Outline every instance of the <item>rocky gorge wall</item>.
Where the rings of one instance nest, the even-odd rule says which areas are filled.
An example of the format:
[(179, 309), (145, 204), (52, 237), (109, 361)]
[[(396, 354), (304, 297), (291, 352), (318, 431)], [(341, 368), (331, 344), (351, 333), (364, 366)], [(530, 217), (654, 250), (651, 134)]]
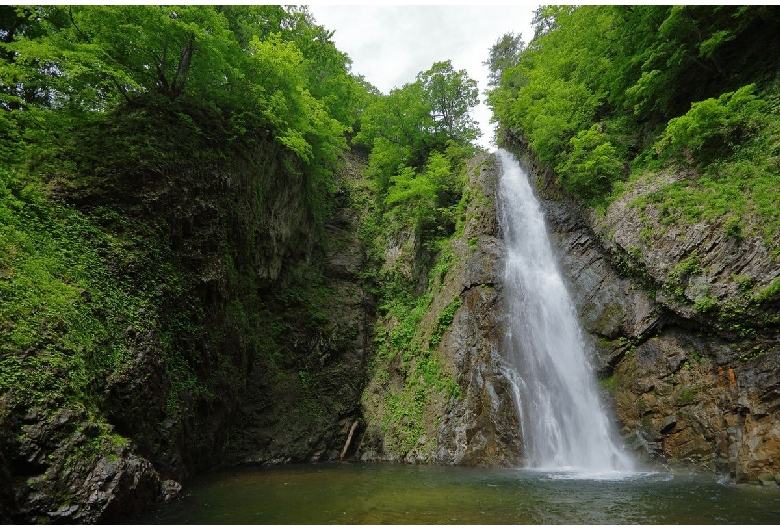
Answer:
[(268, 291), (260, 315), (263, 340), (227, 436), (222, 465), (259, 464), (277, 464), (340, 459), (356, 444), (347, 442), (356, 430), (361, 414), (359, 403), (366, 380), (366, 363), (370, 353), (376, 302), (362, 276), (366, 269), (365, 247), (359, 228), (369, 200), (362, 175), (366, 163), (357, 155), (347, 153), (338, 182), (338, 200), (309, 259), (292, 264), (276, 285)]
[(651, 203), (641, 209), (636, 198), (652, 193), (652, 183), (639, 180), (601, 216), (567, 199), (556, 183), (555, 175), (536, 166), (531, 154), (518, 149), (545, 210), (549, 229), (583, 325), (589, 335), (597, 369), (626, 441), (639, 453), (656, 462), (685, 465), (731, 477), (737, 481), (774, 485), (780, 478), (780, 342), (777, 288), (780, 264), (758, 237), (733, 238), (717, 223), (664, 226)]
[[(318, 222), (309, 197), (316, 192), (302, 170), (291, 164), (283, 147), (269, 138), (248, 138), (229, 145), (219, 130), (222, 118), (197, 108), (172, 109), (146, 102), (100, 119), (61, 149), (71, 174), (56, 166), (48, 184), (48, 197), (28, 206), (20, 190), (13, 199), (42, 217), (49, 207), (66, 220), (58, 233), (57, 219), (45, 219), (44, 242), (61, 247), (46, 263), (70, 259), (57, 273), (77, 287), (61, 286), (43, 305), (74, 293), (67, 303), (75, 315), (68, 325), (55, 314), (56, 330), (45, 320), (28, 325), (36, 341), (18, 350), (2, 351), (0, 410), (0, 521), (20, 523), (106, 523), (118, 521), (179, 492), (181, 482), (197, 473), (225, 464), (301, 460), (338, 455), (354, 420), (363, 380), (365, 333), (373, 306), (356, 281), (361, 265), (361, 243), (350, 225), (349, 176), (335, 181), (335, 212)], [(71, 255), (94, 250), (95, 254), (85, 278), (70, 279)], [(2, 282), (23, 278), (25, 262), (3, 261)], [(202, 121), (196, 134), (181, 117), (185, 111)], [(2, 339), (12, 338), (13, 325), (2, 327)], [(97, 152), (80, 148), (105, 141)], [(93, 239), (92, 247), (83, 241), (83, 233)], [(3, 285), (3, 296), (17, 292)]]
[[(463, 229), (448, 241), (437, 262), (423, 278), (423, 289), (416, 310), (422, 310), (418, 320), (380, 317), (376, 342), (378, 346), (362, 402), (366, 425), (356, 457), (365, 460), (380, 460), (453, 465), (490, 466), (515, 466), (523, 463), (523, 449), (515, 406), (508, 380), (502, 374), (500, 352), (506, 315), (502, 297), (502, 263), (504, 251), (497, 222), (495, 197), (498, 174), (497, 161), (485, 153), (473, 160), (468, 167), (467, 204)], [(386, 265), (415, 261), (414, 239), (410, 238), (387, 250)], [(407, 339), (400, 332), (407, 326)]]
[[(105, 189), (54, 189), (61, 199), (79, 201), (79, 208), (97, 217), (92, 208), (112, 208), (123, 213), (102, 222), (118, 243), (103, 255), (109, 271), (129, 294), (133, 289), (150, 295), (113, 316), (95, 291), (80, 293), (79, 310), (97, 316), (110, 332), (100, 347), (116, 345), (122, 352), (118, 364), (98, 373), (106, 380), (91, 383), (92, 398), (79, 402), (51, 387), (48, 397), (32, 406), (22, 400), (22, 389), (4, 389), (0, 407), (0, 518), (3, 522), (86, 523), (117, 521), (178, 491), (180, 482), (198, 472), (222, 465), (302, 462), (342, 458), (475, 466), (515, 466), (524, 464), (522, 439), (509, 383), (502, 373), (501, 351), (506, 314), (502, 282), (503, 245), (495, 207), (498, 166), (486, 153), (469, 162), (462, 224), (434, 259), (409, 232), (385, 247), (381, 267), (418, 287), (419, 299), (405, 314), (379, 312), (360, 221), (373, 200), (361, 175), (365, 162), (348, 155), (344, 174), (336, 181), (336, 205), (319, 233), (306, 205), (304, 178), (277, 179), (282, 162), (272, 146), (266, 151), (249, 151), (228, 165), (169, 168), (164, 179), (143, 167)], [(774, 485), (780, 472), (778, 286), (779, 262), (757, 239), (729, 237), (720, 226), (661, 227), (651, 206), (640, 212), (630, 198), (652, 192), (642, 182), (600, 216), (564, 198), (552, 174), (539, 171), (528, 156), (524, 160), (545, 210), (549, 228), (594, 355), (594, 362), (625, 439), (637, 452), (657, 462), (678, 463), (731, 476), (738, 481)], [(39, 355), (46, 347), (40, 343), (19, 358)]]
[[(255, 178), (254, 164), (237, 159), (233, 164), (194, 170), (183, 166), (163, 175), (146, 173), (144, 166), (107, 181), (105, 186), (61, 190), (59, 200), (76, 202), (89, 219), (94, 208), (123, 212), (98, 229), (114, 235), (115, 247), (101, 249), (109, 281), (126, 293), (123, 306), (116, 306), (96, 289), (112, 287), (97, 284), (83, 288), (75, 310), (97, 320), (94, 342), (65, 353), (71, 357), (85, 351), (86, 378), (75, 391), (62, 390), (58, 381), (76, 376), (67, 367), (39, 388), (43, 399), (30, 402), (23, 399), (24, 386), (3, 389), (2, 448), (9, 481), (7, 519), (14, 522), (57, 523), (112, 522), (137, 512), (153, 501), (176, 493), (182, 480), (220, 462), (227, 429), (233, 418), (246, 377), (259, 353), (251, 313), (258, 310), (257, 286), (278, 277), (281, 263), (296, 259), (310, 247), (302, 181), (291, 182), (275, 196), (277, 203), (261, 206), (256, 203), (267, 183)], [(25, 355), (29, 358), (42, 358), (42, 373), (61, 362), (54, 355), (57, 337), (44, 335)], [(259, 150), (254, 154), (272, 161), (276, 154)], [(240, 210), (255, 211), (256, 215), (237, 215)]]

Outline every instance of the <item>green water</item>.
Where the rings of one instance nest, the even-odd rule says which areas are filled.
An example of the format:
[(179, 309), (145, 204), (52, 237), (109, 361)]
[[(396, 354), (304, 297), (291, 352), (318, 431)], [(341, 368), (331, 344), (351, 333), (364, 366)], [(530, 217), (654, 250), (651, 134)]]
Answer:
[(738, 487), (710, 477), (665, 472), (594, 476), (554, 471), (412, 466), (388, 464), (327, 463), (266, 468), (248, 468), (206, 475), (187, 485), (181, 498), (154, 510), (132, 523), (139, 524), (728, 524), (780, 524), (780, 488)]

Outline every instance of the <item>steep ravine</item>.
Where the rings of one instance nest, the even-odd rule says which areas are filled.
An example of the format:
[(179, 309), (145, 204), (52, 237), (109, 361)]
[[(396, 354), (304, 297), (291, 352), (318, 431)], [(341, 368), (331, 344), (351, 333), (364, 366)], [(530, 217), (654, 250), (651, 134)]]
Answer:
[[(147, 166), (98, 188), (93, 183), (52, 183), (52, 198), (73, 203), (116, 241), (103, 255), (108, 278), (116, 278), (126, 291), (153, 289), (145, 304), (107, 316), (88, 290), (80, 294), (78, 309), (96, 314), (109, 330), (105, 342), (124, 348), (119, 364), (105, 370), (106, 380), (84, 404), (56, 393), (30, 408), (10, 388), (1, 404), (4, 437), (0, 449), (0, 518), (4, 522), (47, 523), (114, 522), (178, 491), (180, 483), (197, 472), (225, 465), (301, 462), (341, 458), (475, 466), (512, 466), (524, 464), (523, 444), (508, 381), (500, 374), (505, 312), (502, 281), (503, 245), (494, 207), (498, 167), (492, 156), (481, 154), (468, 164), (465, 206), (458, 232), (433, 256), (411, 234), (402, 235), (385, 249), (382, 269), (418, 286), (417, 320), (390, 319), (380, 310), (360, 224), (373, 199), (361, 175), (365, 162), (349, 153), (337, 185), (335, 206), (319, 232), (304, 202), (305, 181), (291, 173), (280, 179), (281, 155), (271, 142), (261, 142), (228, 165), (166, 168), (163, 178)], [(599, 374), (627, 441), (640, 453), (658, 462), (677, 463), (732, 476), (738, 481), (774, 485), (780, 473), (780, 418), (777, 262), (756, 240), (726, 238), (721, 227), (701, 225), (660, 229), (650, 209), (639, 213), (629, 200), (616, 201), (601, 217), (564, 198), (552, 174), (539, 171), (526, 156), (570, 288), (593, 349)], [(633, 194), (649, 192), (638, 182)], [(656, 238), (647, 238), (648, 228), (659, 231)]]
[(656, 462), (685, 465), (720, 474), (727, 474), (739, 482), (757, 482), (773, 486), (780, 477), (780, 392), (776, 389), (780, 376), (777, 282), (780, 264), (758, 239), (729, 237), (722, 226), (708, 224), (661, 226), (652, 205), (641, 211), (631, 199), (652, 192), (652, 187), (639, 180), (623, 197), (610, 205), (603, 216), (585, 209), (565, 197), (555, 182), (555, 175), (535, 167), (531, 153), (522, 153), (543, 204), (549, 226), (584, 327), (591, 337), (598, 370), (626, 438), (639, 454), (649, 455)]
[[(71, 160), (68, 173), (55, 166), (43, 199), (29, 199), (31, 186), (6, 189), (16, 206), (42, 218), (44, 240), (58, 251), (46, 263), (71, 265), (75, 253), (72, 239), (87, 233), (97, 249), (86, 282), (61, 288), (76, 316), (72, 330), (62, 325), (39, 335), (26, 350), (3, 352), (3, 382), (23, 377), (29, 384), (3, 384), (0, 407), (0, 521), (19, 523), (108, 523), (118, 521), (178, 491), (185, 479), (205, 470), (234, 463), (296, 461), (337, 457), (359, 412), (358, 401), (363, 386), (364, 352), (374, 302), (361, 288), (362, 246), (355, 229), (353, 189), (361, 162), (347, 159), (348, 170), (335, 183), (334, 209), (320, 224), (311, 210), (310, 195), (318, 192), (288, 160), (286, 151), (271, 138), (255, 137), (221, 144), (206, 134), (182, 134), (182, 113), (189, 112), (205, 122), (199, 130), (213, 134), (220, 118), (185, 107), (171, 109), (151, 103), (141, 103), (99, 120), (62, 146), (62, 159)], [(141, 154), (116, 148), (111, 141), (99, 156), (78, 146), (96, 139), (121, 138), (149, 148)], [(24, 260), (42, 259), (21, 253), (18, 261), (4, 261), (1, 280), (8, 283), (24, 278)]]
[[(382, 460), (452, 465), (495, 466), (520, 465), (523, 461), (523, 447), (510, 384), (501, 372), (500, 350), (505, 331), (506, 310), (502, 298), (502, 263), (504, 251), (497, 222), (495, 198), (498, 170), (495, 158), (484, 153), (471, 161), (468, 167), (467, 203), (462, 230), (450, 239), (441, 252), (437, 263), (423, 276), (418, 308), (426, 309), (417, 322), (380, 317), (376, 342), (379, 347), (371, 363), (373, 370), (362, 400), (366, 425), (357, 456), (364, 460)], [(404, 271), (413, 283), (414, 262), (418, 255), (413, 237), (387, 250), (385, 266)], [(409, 328), (405, 338), (402, 330)]]

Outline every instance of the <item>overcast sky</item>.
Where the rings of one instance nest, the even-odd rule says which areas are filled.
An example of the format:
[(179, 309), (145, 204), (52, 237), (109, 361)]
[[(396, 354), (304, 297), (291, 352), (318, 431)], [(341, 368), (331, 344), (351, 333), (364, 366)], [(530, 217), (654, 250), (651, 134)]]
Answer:
[[(386, 94), (392, 89), (413, 81), (418, 73), (428, 69), (437, 61), (451, 60), (455, 70), (465, 69), (471, 78), (478, 81), (481, 102), (485, 99), (483, 93), (487, 86), (487, 68), (481, 63), (487, 59), (490, 48), (503, 34), (509, 32), (520, 33), (527, 43), (532, 36), (531, 21), (536, 5), (472, 6), (466, 5), (444, 6), (436, 5), (418, 6), (408, 5), (344, 6), (313, 4), (309, 8), (317, 23), (334, 32), (333, 40), (337, 47), (351, 58), (353, 73), (362, 75), (382, 92)], [(484, 147), (489, 147), (493, 137), (493, 126), (489, 123), (490, 111), (483, 103), (473, 111), (473, 116), (479, 121), (483, 136), (479, 143)]]

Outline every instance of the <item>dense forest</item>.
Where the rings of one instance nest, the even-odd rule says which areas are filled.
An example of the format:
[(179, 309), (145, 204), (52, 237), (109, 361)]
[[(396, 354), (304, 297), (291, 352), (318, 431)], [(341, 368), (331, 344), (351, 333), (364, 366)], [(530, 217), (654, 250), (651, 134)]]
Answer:
[(664, 210), (667, 222), (717, 220), (727, 225), (728, 232), (737, 235), (759, 233), (776, 252), (780, 241), (777, 186), (778, 109), (777, 58), (767, 51), (778, 46), (778, 11), (771, 7), (735, 6), (595, 6), (584, 9), (547, 6), (535, 12), (535, 36), (527, 46), (519, 35), (507, 34), (492, 48), (488, 62), (494, 78), (489, 100), (504, 138), (519, 134), (543, 163), (556, 171), (564, 188), (589, 205), (603, 207), (623, 191), (623, 183), (647, 172), (685, 171), (691, 178), (660, 188), (652, 198)]
[[(151, 501), (174, 494), (179, 482), (205, 469), (244, 462), (273, 463), (344, 457), (354, 430), (376, 423), (386, 450), (403, 457), (419, 446), (431, 424), (429, 408), (458, 401), (464, 388), (435, 353), (463, 302), (457, 291), (433, 304), (459, 249), (475, 251), (478, 238), (463, 231), (475, 219), (470, 204), (489, 201), (470, 187), (479, 130), (470, 113), (480, 98), (476, 81), (444, 59), (385, 95), (352, 70), (350, 58), (333, 44), (333, 33), (317, 23), (305, 7), (257, 6), (0, 6), (0, 522), (112, 522), (139, 511)], [(528, 153), (567, 196), (598, 217), (641, 182), (651, 182), (652, 193), (639, 194), (632, 205), (661, 213), (660, 229), (705, 221), (733, 240), (761, 239), (774, 261), (780, 253), (780, 103), (779, 72), (780, 11), (762, 6), (543, 6), (535, 12), (533, 38), (527, 43), (511, 32), (485, 52), (491, 73), (487, 101), (494, 111), (498, 144)], [(777, 326), (777, 315), (754, 312), (776, 304), (780, 283), (732, 274), (740, 302), (707, 290), (688, 297), (692, 307), (732, 326)], [(684, 300), (684, 281), (702, 267), (695, 257), (678, 263), (667, 283)], [(393, 391), (385, 391), (391, 373), (400, 374)]]

